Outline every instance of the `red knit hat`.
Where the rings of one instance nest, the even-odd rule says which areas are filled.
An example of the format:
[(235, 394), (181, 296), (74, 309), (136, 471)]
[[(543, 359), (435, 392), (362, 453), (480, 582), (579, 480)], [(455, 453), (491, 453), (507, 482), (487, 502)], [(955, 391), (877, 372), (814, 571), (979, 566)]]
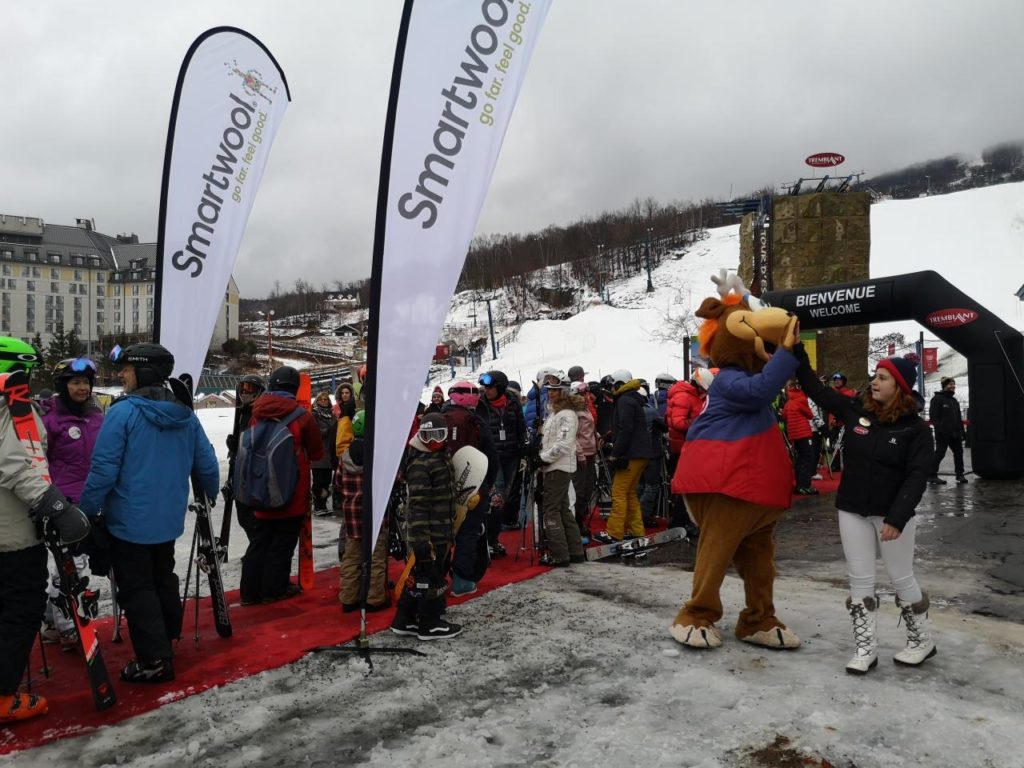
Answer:
[(881, 360), (875, 368), (883, 368), (892, 374), (897, 383), (904, 392), (911, 394), (913, 388), (916, 383), (917, 373), (916, 367), (911, 361), (902, 357), (892, 357)]

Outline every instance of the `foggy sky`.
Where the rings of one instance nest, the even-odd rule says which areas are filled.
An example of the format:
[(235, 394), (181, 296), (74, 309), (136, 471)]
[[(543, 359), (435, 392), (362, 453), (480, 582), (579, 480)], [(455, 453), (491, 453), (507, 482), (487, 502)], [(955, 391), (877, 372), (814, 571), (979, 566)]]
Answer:
[[(598, 214), (650, 196), (663, 203), (735, 195), (810, 174), (802, 159), (819, 151), (840, 152), (848, 159), (838, 170), (873, 175), (952, 153), (973, 156), (992, 143), (1023, 138), (1024, 5), (1017, 0), (906, 0), (731, 2), (675, 0), (554, 0), (517, 103), (477, 233), (524, 233)], [(143, 241), (155, 241), (163, 156), (173, 89), (183, 56), (196, 36), (214, 25), (240, 26), (262, 40), (286, 72), (292, 96), (255, 203), (234, 274), (244, 297), (261, 296), (300, 277), (317, 286), (369, 276), (383, 127), (401, 0), (292, 2), (176, 2), (8, 0), (2, 8), (4, 105), (0, 119), (0, 212), (71, 225), (77, 217), (92, 218), (103, 233), (136, 232)]]

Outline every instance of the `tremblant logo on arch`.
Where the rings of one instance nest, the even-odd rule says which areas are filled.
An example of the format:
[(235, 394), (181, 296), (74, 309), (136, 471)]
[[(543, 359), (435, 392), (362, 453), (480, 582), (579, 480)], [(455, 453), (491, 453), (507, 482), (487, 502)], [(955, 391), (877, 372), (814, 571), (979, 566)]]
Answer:
[(928, 315), (925, 320), (928, 325), (934, 328), (952, 328), (962, 326), (970, 323), (974, 321), (978, 318), (978, 313), (973, 310), (961, 308), (952, 308), (937, 311)]

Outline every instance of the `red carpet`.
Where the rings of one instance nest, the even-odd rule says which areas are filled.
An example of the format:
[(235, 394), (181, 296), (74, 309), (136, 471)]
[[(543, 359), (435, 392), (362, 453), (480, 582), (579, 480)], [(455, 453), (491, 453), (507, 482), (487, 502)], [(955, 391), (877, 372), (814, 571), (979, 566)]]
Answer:
[[(823, 467), (819, 467), (818, 472), (823, 476), (822, 480), (812, 482), (813, 487), (819, 491), (819, 494), (823, 495), (837, 492), (841, 478), (841, 472), (835, 470), (830, 477), (827, 471)], [(793, 498), (794, 502), (816, 497), (812, 496), (798, 495), (794, 493)]]
[[(62, 738), (86, 733), (99, 726), (114, 724), (162, 705), (297, 660), (314, 646), (349, 642), (359, 635), (359, 613), (343, 614), (337, 598), (338, 568), (317, 572), (314, 589), (293, 599), (267, 605), (240, 607), (237, 590), (228, 594), (234, 637), (222, 640), (214, 630), (209, 599), (202, 600), (199, 613), (201, 642), (194, 644), (194, 603), (190, 602), (186, 610), (182, 639), (175, 648), (176, 681), (156, 685), (122, 684), (118, 679), (119, 670), (132, 658), (130, 641), (123, 626), (124, 643), (111, 643), (112, 619), (106, 618), (96, 621), (102, 651), (119, 700), (115, 706), (104, 712), (97, 712), (93, 705), (83, 664), (77, 655), (62, 652), (58, 646), (46, 645), (46, 658), (51, 669), (49, 678), (44, 678), (38, 641), (34, 647), (31, 662), (34, 691), (49, 699), (49, 714), (16, 725), (0, 728), (0, 755), (29, 748)], [(515, 561), (520, 544), (520, 531), (501, 534), (509, 556), (494, 562), (473, 596), (449, 599), (449, 605), (455, 605), (502, 586), (531, 578), (550, 569), (531, 563), (528, 551)], [(368, 633), (380, 632), (389, 626), (394, 610), (367, 614)], [(391, 578), (399, 577), (403, 563), (390, 560)]]

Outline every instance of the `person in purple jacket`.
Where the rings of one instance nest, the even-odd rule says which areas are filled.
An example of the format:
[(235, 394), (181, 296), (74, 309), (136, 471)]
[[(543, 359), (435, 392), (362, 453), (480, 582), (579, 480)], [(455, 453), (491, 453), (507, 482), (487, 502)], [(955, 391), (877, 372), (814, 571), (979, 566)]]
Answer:
[[(95, 442), (103, 421), (103, 412), (92, 396), (96, 367), (92, 360), (83, 357), (59, 361), (53, 371), (54, 396), (41, 401), (42, 419), (47, 435), (47, 458), (53, 483), (72, 503), (78, 503), (88, 474)], [(47, 590), (49, 600), (45, 618), (47, 627), (42, 633), (44, 640), (61, 643), (66, 650), (72, 650), (77, 646), (73, 619), (60, 610), (59, 576), (52, 554), (48, 564), (50, 575)], [(105, 576), (109, 568), (95, 557), (90, 565), (91, 538), (82, 544), (82, 552), (75, 556), (76, 567), (87, 587), (79, 598), (84, 610), (94, 613), (98, 605), (99, 592), (88, 587), (92, 564)]]

